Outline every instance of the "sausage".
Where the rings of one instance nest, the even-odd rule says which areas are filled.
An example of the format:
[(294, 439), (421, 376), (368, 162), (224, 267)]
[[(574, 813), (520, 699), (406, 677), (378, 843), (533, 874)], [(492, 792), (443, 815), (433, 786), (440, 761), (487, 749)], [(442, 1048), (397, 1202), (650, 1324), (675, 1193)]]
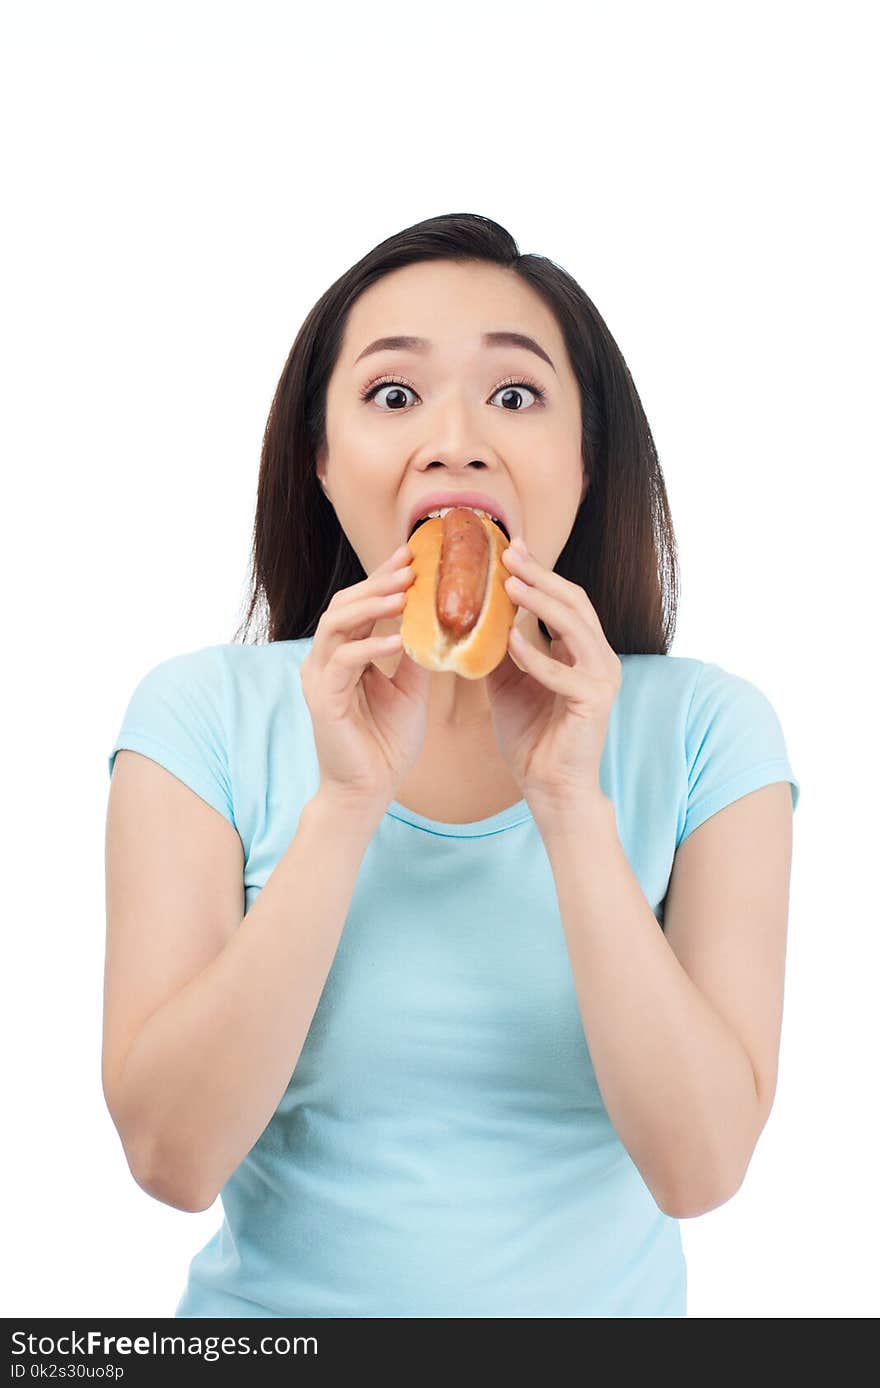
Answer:
[(466, 635), (475, 626), (483, 605), (489, 565), (489, 535), (483, 520), (472, 511), (462, 508), (453, 508), (443, 518), (443, 523), (436, 604), (439, 623), (456, 639)]

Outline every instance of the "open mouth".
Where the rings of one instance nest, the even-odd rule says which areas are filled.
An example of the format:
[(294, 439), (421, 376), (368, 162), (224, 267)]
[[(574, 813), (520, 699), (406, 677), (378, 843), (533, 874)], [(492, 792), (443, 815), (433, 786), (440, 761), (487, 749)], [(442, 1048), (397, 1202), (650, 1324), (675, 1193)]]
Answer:
[[(506, 527), (499, 519), (495, 519), (490, 516), (490, 520), (501, 530), (509, 544), (510, 542), (510, 536)], [(424, 516), (417, 521), (412, 530), (409, 537), (410, 540), (415, 533), (431, 516)], [(442, 508), (444, 511), (454, 509), (464, 509), (471, 510), (477, 513), (480, 508), (472, 507), (461, 507), (459, 508), (448, 507)], [(484, 511), (483, 514), (489, 514)]]

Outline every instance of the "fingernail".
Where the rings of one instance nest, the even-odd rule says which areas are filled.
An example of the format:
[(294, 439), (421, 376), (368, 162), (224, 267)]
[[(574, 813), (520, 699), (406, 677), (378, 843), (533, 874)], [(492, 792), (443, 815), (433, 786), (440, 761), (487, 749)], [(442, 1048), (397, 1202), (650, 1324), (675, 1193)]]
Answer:
[(519, 550), (522, 554), (526, 555), (528, 554), (528, 550), (522, 537), (518, 536), (513, 540), (513, 546)]

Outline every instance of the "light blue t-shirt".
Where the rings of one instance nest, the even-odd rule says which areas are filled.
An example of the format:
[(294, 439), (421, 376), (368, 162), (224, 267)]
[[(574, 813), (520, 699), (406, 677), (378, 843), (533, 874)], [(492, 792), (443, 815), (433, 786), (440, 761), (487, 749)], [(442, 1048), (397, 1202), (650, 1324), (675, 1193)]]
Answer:
[[(192, 1260), (176, 1317), (678, 1317), (686, 1315), (686, 1270), (678, 1221), (662, 1213), (608, 1118), (586, 1046), (550, 863), (527, 803), (522, 801), (485, 820), (461, 824), (438, 823), (392, 801), (364, 853), (340, 943), (299, 1059), (273, 1118), (222, 1190), (223, 1223)], [(319, 766), (298, 670), (312, 643), (308, 638), (262, 645), (220, 644), (169, 658), (147, 672), (133, 692), (108, 763), (120, 747), (139, 751), (167, 768), (234, 825), (243, 843), (246, 912), (296, 832), (300, 810), (319, 788)], [(676, 847), (706, 818), (759, 786), (786, 780), (799, 797), (779, 720), (767, 697), (750, 681), (697, 659), (657, 655), (623, 655), (623, 682), (610, 716), (599, 784), (614, 804), (619, 837), (659, 925)]]

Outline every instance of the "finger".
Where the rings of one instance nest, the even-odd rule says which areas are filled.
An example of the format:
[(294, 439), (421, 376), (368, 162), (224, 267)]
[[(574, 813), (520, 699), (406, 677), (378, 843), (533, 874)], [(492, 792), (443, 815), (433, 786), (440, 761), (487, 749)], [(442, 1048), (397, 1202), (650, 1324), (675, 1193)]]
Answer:
[(406, 596), (405, 592), (399, 589), (391, 593), (371, 592), (356, 600), (334, 604), (333, 599), (319, 621), (311, 653), (315, 666), (329, 676), (330, 692), (336, 695), (349, 691), (371, 661), (392, 655), (401, 648), (398, 631), (385, 636), (373, 635), (376, 623), (383, 619), (393, 619), (401, 615)]
[(431, 676), (431, 671), (414, 661), (402, 648), (402, 643), (395, 648), (402, 651), (401, 657), (394, 675), (390, 681), (402, 694), (416, 698), (419, 702), (426, 701), (429, 693)]
[[(367, 668), (375, 661), (392, 656), (402, 648), (399, 632), (386, 636), (371, 636), (360, 640), (343, 642), (336, 647), (326, 665), (324, 674), (326, 693), (334, 699), (342, 698), (347, 706), (356, 686)], [(382, 673), (376, 666), (377, 675)]]
[(331, 647), (341, 641), (354, 639), (367, 634), (379, 620), (401, 616), (406, 599), (405, 587), (400, 585), (410, 580), (397, 579), (392, 591), (369, 591), (359, 596), (355, 593), (347, 600), (329, 606), (321, 621), (322, 635), (329, 640)]
[[(405, 604), (406, 590), (414, 579), (413, 569), (404, 562), (411, 554), (408, 545), (402, 545), (383, 562), (369, 577), (334, 594), (318, 623), (311, 654), (315, 669), (323, 670), (330, 695), (350, 694), (365, 669), (373, 661), (401, 650), (400, 631), (381, 636), (372, 635), (377, 622), (383, 619), (399, 617)], [(392, 567), (401, 561), (403, 567)]]
[(597, 655), (597, 644), (591, 629), (582, 612), (535, 586), (527, 584), (513, 576), (505, 580), (504, 586), (512, 601), (532, 612), (542, 620), (555, 639), (563, 638), (575, 661), (586, 665), (595, 663)]
[(399, 632), (382, 636), (372, 636), (356, 641), (351, 641), (341, 644), (335, 652), (329, 670), (335, 666), (347, 672), (346, 677), (347, 683), (349, 674), (354, 677), (355, 683), (364, 667), (374, 659), (402, 649), (402, 640)]
[(511, 547), (502, 554), (503, 563), (512, 576), (518, 577), (532, 586), (553, 596), (582, 613), (586, 611), (589, 623), (600, 627), (598, 617), (583, 588), (542, 565), (532, 555), (523, 555)]
[(584, 672), (568, 665), (537, 649), (514, 627), (511, 632), (510, 653), (516, 664), (550, 690), (575, 703), (581, 699), (584, 685)]
[(403, 544), (379, 565), (364, 579), (334, 594), (341, 601), (346, 600), (350, 597), (360, 597), (363, 593), (371, 590), (375, 583), (386, 584), (392, 579), (411, 573), (412, 552), (408, 544)]
[(386, 562), (375, 569), (366, 579), (334, 592), (326, 611), (347, 608), (353, 603), (362, 601), (377, 594), (384, 595), (405, 591), (414, 580), (414, 571), (411, 564), (405, 564), (399, 568), (389, 569)]
[(381, 564), (374, 572), (378, 573), (380, 571), (401, 566), (408, 563), (413, 556), (408, 543), (404, 543)]

